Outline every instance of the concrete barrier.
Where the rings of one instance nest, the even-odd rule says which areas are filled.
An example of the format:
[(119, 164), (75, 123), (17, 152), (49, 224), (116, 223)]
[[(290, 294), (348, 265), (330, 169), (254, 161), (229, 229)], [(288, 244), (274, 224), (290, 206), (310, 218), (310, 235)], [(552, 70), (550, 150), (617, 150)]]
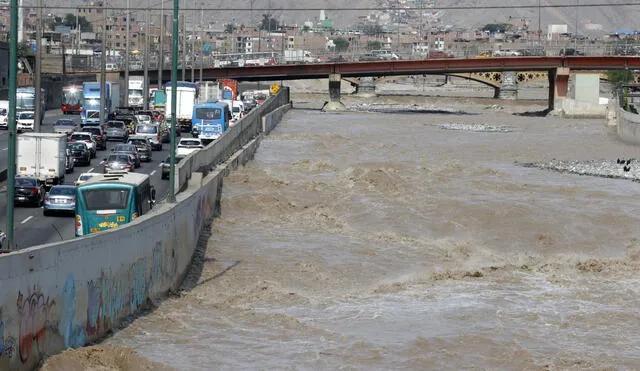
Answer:
[(288, 110), (292, 108), (292, 103), (288, 103), (280, 107), (266, 115), (262, 117), (262, 131), (265, 135), (269, 134), (281, 119)]
[[(45, 358), (70, 347), (79, 347), (98, 340), (118, 328), (126, 318), (134, 315), (158, 299), (162, 299), (168, 290), (177, 288), (188, 270), (202, 228), (219, 212), (222, 178), (232, 170), (252, 159), (263, 134), (253, 132), (251, 124), (247, 123), (248, 133), (235, 131), (235, 136), (228, 136), (227, 143), (232, 146), (241, 141), (235, 137), (249, 138), (206, 176), (194, 171), (190, 174), (192, 180), (185, 189), (176, 196), (178, 202), (174, 204), (159, 204), (151, 212), (122, 227), (68, 241), (35, 247), (0, 256), (0, 370), (32, 370)], [(210, 154), (227, 153), (229, 149), (219, 148), (216, 153), (209, 147)], [(191, 164), (194, 169), (202, 164), (195, 158)]]
[(289, 91), (289, 87), (282, 87), (276, 96), (271, 97), (261, 105), (245, 116), (219, 138), (207, 145), (204, 149), (191, 153), (184, 158), (176, 165), (175, 184), (175, 188), (176, 192), (186, 187), (192, 172), (206, 170), (211, 168), (223, 162), (236, 151), (242, 147), (262, 132), (262, 118), (282, 106), (290, 105)]
[(628, 143), (635, 144), (640, 144), (640, 115), (628, 112), (623, 109), (616, 102), (616, 116), (617, 120), (616, 127), (618, 137), (623, 141)]

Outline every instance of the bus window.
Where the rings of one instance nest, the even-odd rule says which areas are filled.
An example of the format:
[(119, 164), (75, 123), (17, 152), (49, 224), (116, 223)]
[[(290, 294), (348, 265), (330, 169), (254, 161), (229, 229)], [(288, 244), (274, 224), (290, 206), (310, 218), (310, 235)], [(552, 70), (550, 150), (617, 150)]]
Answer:
[(82, 192), (87, 210), (113, 210), (111, 209), (120, 210), (128, 208), (129, 190), (127, 189), (95, 189), (93, 190), (86, 190)]

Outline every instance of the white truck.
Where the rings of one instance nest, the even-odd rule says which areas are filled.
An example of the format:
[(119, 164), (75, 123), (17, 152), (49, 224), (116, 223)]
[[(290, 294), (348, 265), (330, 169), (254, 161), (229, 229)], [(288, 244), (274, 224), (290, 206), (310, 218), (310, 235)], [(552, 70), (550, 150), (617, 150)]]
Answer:
[(204, 81), (197, 83), (198, 94), (197, 103), (205, 103), (211, 100), (220, 100), (222, 97), (222, 83), (215, 81)]
[(128, 106), (133, 107), (139, 108), (143, 107), (144, 101), (144, 81), (143, 76), (130, 76), (128, 84)]
[(284, 50), (284, 62), (289, 64), (294, 63), (314, 63), (318, 61), (318, 59), (312, 56), (311, 52), (304, 50), (298, 49), (293, 50)]
[[(196, 95), (197, 87), (195, 83), (181, 81), (177, 81), (177, 86), (176, 113), (175, 115), (178, 126), (182, 132), (191, 132), (191, 123), (194, 105), (196, 102)], [(166, 118), (173, 117), (172, 106), (172, 93), (171, 82), (167, 82), (165, 85), (166, 98), (165, 113)]]
[(37, 178), (40, 182), (48, 186), (63, 184), (66, 170), (67, 154), (66, 148), (67, 142), (67, 137), (65, 134), (49, 133), (24, 133), (17, 137), (17, 149), (16, 164), (18, 176)]

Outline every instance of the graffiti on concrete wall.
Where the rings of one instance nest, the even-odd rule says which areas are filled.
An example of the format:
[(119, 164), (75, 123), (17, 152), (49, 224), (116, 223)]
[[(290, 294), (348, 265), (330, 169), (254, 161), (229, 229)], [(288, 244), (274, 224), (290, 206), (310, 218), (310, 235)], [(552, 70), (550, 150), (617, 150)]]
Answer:
[(76, 290), (75, 280), (70, 272), (66, 279), (61, 300), (60, 311), (60, 320), (58, 325), (58, 329), (64, 340), (64, 344), (65, 348), (72, 347), (79, 347), (85, 345), (85, 334), (81, 326), (75, 325), (75, 321), (77, 305)]
[(50, 309), (55, 305), (55, 301), (45, 296), (37, 286), (33, 286), (33, 288), (29, 289), (26, 294), (19, 292), (17, 300), (17, 306), (19, 318), (19, 352), (21, 361), (25, 363), (36, 349), (40, 357), (40, 346), (44, 340), (47, 331), (50, 327), (49, 318)]
[(0, 358), (10, 358), (14, 355), (16, 343), (15, 338), (11, 337), (12, 336), (5, 337), (5, 326), (2, 309), (0, 312)]

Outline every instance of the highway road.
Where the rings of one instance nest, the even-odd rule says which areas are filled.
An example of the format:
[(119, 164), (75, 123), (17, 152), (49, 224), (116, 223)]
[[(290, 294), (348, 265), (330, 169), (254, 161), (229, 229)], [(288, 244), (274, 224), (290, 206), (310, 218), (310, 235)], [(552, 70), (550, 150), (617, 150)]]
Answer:
[[(16, 206), (14, 213), (14, 240), (16, 248), (21, 249), (47, 243), (56, 242), (75, 238), (74, 215), (43, 216), (43, 211), (41, 207), (30, 207)], [(151, 174), (151, 182), (155, 187), (158, 201), (165, 199), (168, 188), (168, 180), (161, 179), (161, 171), (159, 167), (160, 162), (169, 155), (169, 143), (164, 143), (162, 151), (153, 151), (153, 161), (148, 163), (143, 162), (136, 172)], [(65, 175), (65, 184), (73, 184), (82, 172), (102, 172), (102, 161), (117, 142), (109, 142), (107, 150), (98, 151), (97, 157), (92, 160), (90, 166), (76, 166), (73, 172)], [(53, 123), (60, 118), (72, 118), (79, 121), (79, 116), (62, 115), (59, 110), (51, 110), (46, 113), (42, 128), (42, 132), (52, 132)], [(0, 134), (0, 165), (2, 169), (6, 168), (7, 158), (8, 137), (7, 132), (3, 130)], [(0, 228), (6, 228), (6, 182), (0, 187)]]

